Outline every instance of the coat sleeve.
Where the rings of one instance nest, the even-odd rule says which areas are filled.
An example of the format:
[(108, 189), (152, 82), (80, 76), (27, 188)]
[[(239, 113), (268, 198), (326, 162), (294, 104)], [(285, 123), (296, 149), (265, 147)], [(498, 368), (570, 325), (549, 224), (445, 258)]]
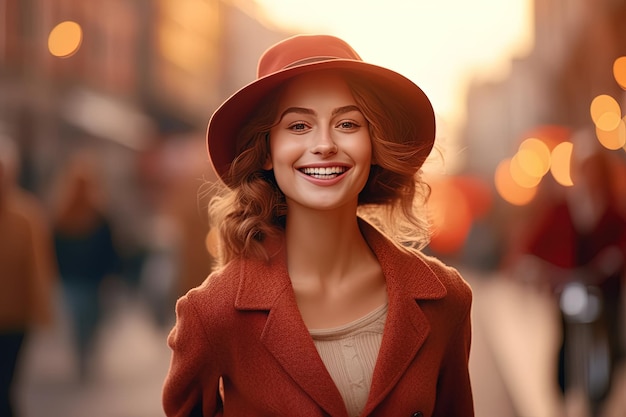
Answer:
[(197, 310), (188, 295), (180, 298), (176, 306), (176, 323), (169, 335), (167, 341), (172, 353), (170, 367), (164, 383), (162, 398), (164, 411), (167, 417), (222, 416), (222, 406), (218, 391), (219, 377), (214, 345), (210, 341), (207, 329), (203, 325)]
[(453, 333), (442, 363), (442, 367), (437, 387), (437, 399), (433, 417), (449, 417), (453, 416), (474, 417), (473, 397), (469, 372), (469, 360), (471, 340), (471, 317), (470, 313), (471, 295), (464, 318), (459, 324), (457, 331)]

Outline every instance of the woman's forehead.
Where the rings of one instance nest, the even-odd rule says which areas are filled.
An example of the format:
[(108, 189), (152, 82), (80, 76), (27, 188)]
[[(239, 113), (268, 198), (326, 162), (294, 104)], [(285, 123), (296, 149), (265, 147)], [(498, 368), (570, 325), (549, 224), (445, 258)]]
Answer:
[(281, 94), (279, 102), (281, 107), (295, 105), (307, 105), (305, 104), (325, 101), (342, 101), (346, 104), (353, 104), (354, 100), (352, 92), (343, 76), (339, 73), (335, 71), (324, 71), (305, 74), (295, 77), (288, 82)]

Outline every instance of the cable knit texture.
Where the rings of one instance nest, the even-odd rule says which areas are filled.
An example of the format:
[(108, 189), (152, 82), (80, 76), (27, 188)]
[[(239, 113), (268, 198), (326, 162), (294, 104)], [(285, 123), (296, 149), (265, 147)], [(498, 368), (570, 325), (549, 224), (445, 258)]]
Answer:
[(350, 417), (358, 417), (366, 403), (368, 396), (376, 360), (382, 339), (387, 310), (387, 303), (360, 318), (343, 326), (327, 329), (320, 329), (310, 330), (312, 338), (320, 356), (339, 391), (343, 399)]

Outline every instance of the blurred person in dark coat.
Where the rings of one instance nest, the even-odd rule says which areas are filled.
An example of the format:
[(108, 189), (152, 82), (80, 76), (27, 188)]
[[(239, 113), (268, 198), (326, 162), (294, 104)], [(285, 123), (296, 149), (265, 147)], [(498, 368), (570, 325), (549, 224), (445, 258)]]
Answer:
[(574, 144), (571, 173), (574, 185), (566, 189), (562, 199), (558, 199), (538, 215), (523, 244), (523, 251), (527, 256), (524, 270), (526, 275), (534, 273), (552, 289), (560, 306), (563, 335), (558, 360), (557, 376), (559, 385), (564, 394), (575, 392), (583, 394), (594, 416), (599, 411), (612, 388), (616, 370), (624, 361), (624, 346), (623, 297), (626, 268), (626, 218), (621, 211), (615, 184), (614, 165), (623, 163), (607, 150), (601, 149), (593, 136), (580, 132), (571, 139)]
[(21, 352), (29, 332), (37, 326), (47, 326), (53, 323), (53, 285), (56, 272), (51, 235), (42, 207), (38, 199), (17, 185), (16, 179), (19, 169), (17, 145), (8, 138), (0, 135), (0, 343), (0, 416), (7, 417), (17, 415), (13, 398), (15, 381)]
[(104, 280), (108, 277), (120, 272), (120, 258), (114, 241), (111, 222), (105, 211), (102, 197), (103, 191), (96, 169), (96, 161), (91, 154), (85, 151), (77, 151), (71, 158), (60, 174), (53, 218), (53, 226), (54, 242), (65, 304), (70, 315), (78, 363), (79, 374), (81, 379), (88, 377), (89, 366), (95, 337), (102, 318), (101, 291)]

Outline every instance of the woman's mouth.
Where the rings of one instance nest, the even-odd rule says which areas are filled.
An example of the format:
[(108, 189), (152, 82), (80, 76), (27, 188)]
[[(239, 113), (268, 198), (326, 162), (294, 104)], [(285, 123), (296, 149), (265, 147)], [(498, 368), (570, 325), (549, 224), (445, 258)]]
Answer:
[(306, 167), (299, 170), (307, 175), (317, 179), (332, 179), (337, 177), (347, 171), (347, 167), (341, 166), (334, 167)]

